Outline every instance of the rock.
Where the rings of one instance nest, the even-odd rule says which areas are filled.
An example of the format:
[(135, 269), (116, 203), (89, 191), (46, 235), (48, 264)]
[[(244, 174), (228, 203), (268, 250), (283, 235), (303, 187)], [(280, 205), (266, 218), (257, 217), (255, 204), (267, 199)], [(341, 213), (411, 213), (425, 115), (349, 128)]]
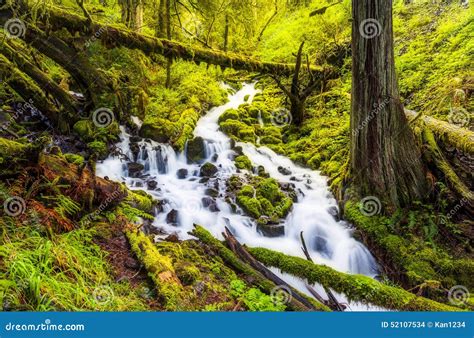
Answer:
[(258, 176), (266, 178), (268, 178), (271, 176), (264, 170), (266, 169), (262, 166), (258, 166), (257, 171)]
[(202, 200), (201, 200), (204, 207), (209, 209), (212, 212), (219, 212), (220, 210), (217, 205), (216, 201), (209, 197), (203, 197)]
[(261, 216), (258, 221), (257, 228), (257, 230), (267, 237), (276, 237), (283, 236), (285, 233), (285, 228), (284, 224), (276, 224), (268, 222), (269, 223), (265, 223), (265, 220), (260, 220), (263, 218), (268, 218), (265, 216)]
[(341, 221), (340, 220), (339, 211), (337, 207), (336, 206), (331, 206), (328, 210), (327, 209), (328, 213), (332, 215), (337, 222)]
[(212, 177), (218, 172), (218, 168), (213, 164), (209, 162), (207, 162), (201, 167), (200, 172), (200, 176), (203, 177)]
[(142, 138), (138, 136), (133, 136), (132, 134), (129, 139), (131, 143), (137, 143), (141, 141), (142, 139)]
[(136, 260), (130, 257), (127, 257), (124, 262), (124, 266), (130, 269), (134, 269), (138, 270), (140, 267), (140, 263)]
[(244, 155), (243, 154), (243, 148), (240, 146), (237, 146), (233, 147), (233, 149), (238, 156)]
[(200, 183), (202, 183), (203, 184), (208, 182), (209, 180), (209, 178), (208, 177), (204, 177), (200, 179), (199, 182)]
[(171, 234), (165, 238), (163, 239), (168, 242), (178, 243), (179, 241), (178, 235), (176, 233), (172, 233), (174, 234)]
[(167, 214), (166, 218), (166, 222), (169, 224), (176, 225), (178, 224), (178, 211), (174, 209), (173, 209)]
[(289, 169), (281, 166), (280, 165), (277, 169), (279, 173), (281, 173), (283, 175), (288, 176), (286, 175), (291, 175), (292, 173)]
[(129, 171), (129, 176), (134, 178), (138, 177), (140, 173), (144, 168), (145, 167), (141, 164), (136, 162), (129, 162), (131, 163), (127, 163), (128, 173)]
[(149, 190), (153, 190), (156, 189), (158, 183), (156, 182), (158, 181), (152, 180), (151, 180), (147, 182), (147, 186)]
[(208, 196), (214, 197), (214, 198), (218, 197), (219, 191), (213, 188), (208, 188), (205, 190), (205, 194)]
[(138, 157), (140, 150), (140, 146), (136, 143), (130, 143), (130, 151), (131, 151), (133, 155), (133, 159), (135, 162), (138, 158)]
[(186, 155), (188, 163), (200, 163), (205, 159), (206, 155), (205, 145), (204, 140), (202, 137), (195, 137), (194, 139), (187, 141)]
[(179, 180), (180, 179), (185, 179), (188, 175), (188, 170), (184, 168), (180, 168), (182, 169), (178, 169), (176, 174)]
[(212, 162), (216, 162), (218, 158), (219, 155), (216, 153), (212, 156), (211, 160)]

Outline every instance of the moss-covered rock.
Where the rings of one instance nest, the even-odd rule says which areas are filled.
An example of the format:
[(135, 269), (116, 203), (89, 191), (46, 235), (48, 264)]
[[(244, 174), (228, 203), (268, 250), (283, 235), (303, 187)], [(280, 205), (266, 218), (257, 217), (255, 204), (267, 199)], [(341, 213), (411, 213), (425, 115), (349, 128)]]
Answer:
[(187, 142), (186, 149), (186, 156), (189, 164), (190, 163), (199, 163), (206, 158), (206, 151), (204, 141), (205, 140), (201, 137), (195, 137)]
[(238, 169), (252, 170), (252, 164), (250, 160), (247, 156), (243, 155), (242, 155), (235, 157), (235, 164)]

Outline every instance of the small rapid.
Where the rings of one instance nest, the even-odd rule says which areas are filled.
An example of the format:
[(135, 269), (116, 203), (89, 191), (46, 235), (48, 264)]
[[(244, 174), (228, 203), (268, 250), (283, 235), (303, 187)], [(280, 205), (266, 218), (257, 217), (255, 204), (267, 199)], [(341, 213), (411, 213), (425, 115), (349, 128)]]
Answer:
[[(97, 165), (97, 175), (124, 182), (132, 189), (143, 189), (157, 199), (163, 201), (160, 212), (156, 215), (153, 224), (156, 228), (167, 234), (175, 233), (180, 239), (190, 238), (189, 232), (195, 223), (203, 226), (220, 239), (225, 227), (229, 227), (239, 241), (253, 247), (264, 247), (295, 256), (305, 257), (301, 249), (300, 234), (302, 230), (312, 259), (319, 264), (325, 264), (343, 272), (362, 274), (373, 277), (377, 275), (377, 263), (366, 247), (353, 238), (350, 224), (337, 218), (338, 206), (328, 187), (326, 178), (316, 171), (298, 166), (286, 157), (278, 154), (266, 147), (258, 147), (248, 143), (237, 143), (255, 167), (262, 166), (268, 174), (282, 184), (291, 184), (298, 196), (292, 210), (285, 219), (283, 235), (275, 237), (269, 237), (259, 232), (255, 221), (240, 210), (235, 210), (225, 201), (226, 180), (234, 174), (241, 175), (233, 162), (235, 155), (230, 138), (219, 130), (218, 121), (219, 116), (231, 107), (235, 109), (245, 102), (250, 103), (258, 92), (254, 83), (245, 83), (239, 91), (229, 94), (227, 104), (213, 108), (198, 121), (194, 134), (204, 139), (206, 162), (212, 162), (218, 170), (214, 178), (206, 179), (200, 177), (201, 164), (187, 163), (186, 151), (178, 153), (169, 145), (130, 135), (125, 127), (121, 127), (121, 140), (116, 146), (123, 156), (111, 156)], [(139, 120), (134, 118), (134, 123), (141, 124)]]

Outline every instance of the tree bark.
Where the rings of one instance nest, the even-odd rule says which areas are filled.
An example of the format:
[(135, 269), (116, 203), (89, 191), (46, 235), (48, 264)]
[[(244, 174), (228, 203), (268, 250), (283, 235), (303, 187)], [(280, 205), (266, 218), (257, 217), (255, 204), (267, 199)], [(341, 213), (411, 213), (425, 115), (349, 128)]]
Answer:
[(352, 0), (353, 19), (352, 32), (352, 77), (351, 136), (351, 166), (353, 182), (363, 196), (371, 195), (380, 198), (383, 203), (391, 207), (397, 207), (409, 204), (411, 201), (425, 197), (426, 189), (425, 175), (419, 150), (408, 124), (399, 95), (394, 63), (392, 17), (392, 0)]

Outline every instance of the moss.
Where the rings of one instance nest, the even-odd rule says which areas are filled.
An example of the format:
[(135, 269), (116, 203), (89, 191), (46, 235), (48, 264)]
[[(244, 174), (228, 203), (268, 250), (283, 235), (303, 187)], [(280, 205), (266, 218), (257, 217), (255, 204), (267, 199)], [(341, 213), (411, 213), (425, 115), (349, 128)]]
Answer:
[(148, 194), (144, 191), (139, 190), (131, 191), (133, 190), (128, 190), (127, 202), (133, 207), (145, 212), (149, 214), (153, 214), (154, 210), (153, 209), (156, 203), (152, 196)]
[[(250, 266), (242, 261), (230, 250), (219, 241), (213, 237), (209, 231), (200, 226), (196, 225), (191, 234), (197, 237), (204, 243), (212, 247), (224, 261), (228, 265), (238, 272), (245, 274), (247, 278), (251, 279), (253, 284), (265, 293), (270, 294), (275, 287), (275, 284), (270, 281), (257, 272)], [(309, 301), (319, 310), (326, 311), (330, 310), (325, 305), (318, 303), (313, 300)], [(294, 310), (300, 310), (305, 308), (294, 307), (298, 304), (291, 303), (286, 305)]]
[(157, 292), (163, 300), (165, 308), (169, 310), (178, 310), (180, 305), (179, 299), (182, 288), (181, 284), (175, 274), (174, 268), (171, 260), (169, 257), (161, 255), (149, 238), (139, 231), (130, 229), (125, 232), (131, 246), (132, 250), (145, 267), (150, 277), (154, 283), (157, 289)]
[(239, 112), (237, 110), (233, 109), (228, 109), (230, 110), (227, 110), (219, 117), (218, 122), (220, 124), (228, 120), (239, 120), (240, 118)]
[(94, 139), (94, 128), (93, 123), (89, 120), (79, 120), (74, 124), (73, 129), (75, 133), (85, 141), (90, 141)]
[(460, 309), (417, 296), (405, 290), (391, 286), (385, 285), (371, 278), (361, 275), (351, 275), (342, 273), (324, 265), (317, 265), (302, 258), (290, 256), (264, 248), (248, 248), (249, 252), (259, 261), (268, 266), (272, 266), (278, 268), (284, 272), (292, 274), (301, 278), (305, 278), (311, 284), (318, 283), (324, 286), (346, 295), (351, 300), (377, 305), (391, 309), (410, 311), (459, 311)]
[(74, 154), (68, 153), (63, 155), (65, 156), (65, 157), (68, 162), (73, 164), (80, 165), (84, 163), (84, 158), (81, 156), (77, 154)]
[(240, 194), (238, 194), (236, 200), (240, 207), (241, 206), (245, 213), (256, 219), (260, 217), (262, 213), (262, 207), (260, 203), (256, 198), (252, 197), (248, 197), (244, 195)]
[(252, 164), (250, 160), (247, 156), (243, 155), (239, 155), (241, 156), (237, 156), (234, 161), (237, 168), (240, 169), (252, 170)]
[(175, 137), (178, 131), (176, 125), (172, 122), (167, 119), (163, 118), (158, 118), (150, 117), (147, 115), (140, 130), (140, 135), (145, 138), (149, 138), (161, 143), (169, 142), (173, 138)]
[(87, 144), (88, 148), (100, 158), (103, 158), (107, 156), (108, 152), (108, 149), (107, 144), (101, 141), (94, 141)]

